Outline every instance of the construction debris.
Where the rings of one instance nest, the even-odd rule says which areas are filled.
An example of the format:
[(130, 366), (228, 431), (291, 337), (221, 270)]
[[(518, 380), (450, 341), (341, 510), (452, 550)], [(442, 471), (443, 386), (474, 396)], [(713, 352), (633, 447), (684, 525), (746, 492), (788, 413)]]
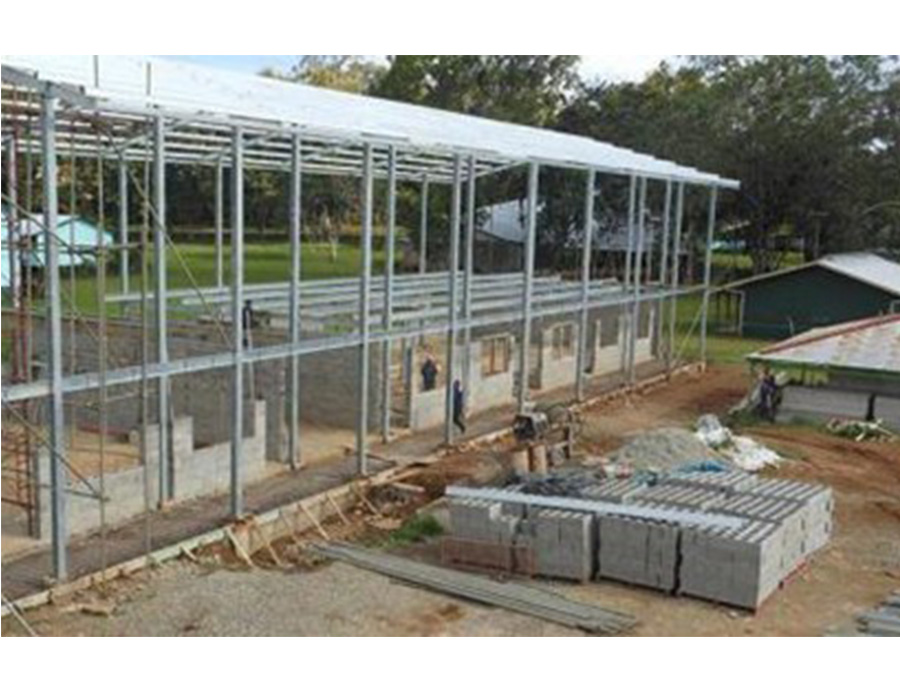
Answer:
[(747, 436), (736, 435), (727, 427), (723, 425), (715, 415), (707, 414), (698, 418), (695, 434), (705, 445), (719, 453), (721, 457), (737, 468), (746, 471), (755, 472), (767, 467), (777, 465), (781, 458), (777, 453), (755, 440)]
[(327, 557), (436, 591), (539, 618), (593, 633), (615, 634), (632, 628), (637, 622), (632, 615), (569, 600), (555, 593), (513, 582), (499, 582), (478, 575), (443, 568), (343, 543), (315, 544), (316, 550)]
[[(532, 552), (536, 574), (584, 582), (595, 577), (614, 579), (748, 608), (756, 608), (800, 565), (829, 541), (832, 525), (833, 498), (830, 488), (784, 480), (760, 479), (741, 471), (684, 473), (661, 477), (653, 485), (632, 480), (605, 480), (577, 490), (577, 496), (551, 496), (527, 493), (521, 484), (504, 490), (449, 487), (451, 533), (458, 542), (472, 542), (473, 550), (480, 551), (485, 544)], [(458, 556), (465, 558), (464, 546), (455, 547)]]
[(879, 419), (871, 422), (833, 418), (827, 423), (826, 427), (832, 434), (851, 439), (858, 442), (863, 441), (888, 442), (897, 441), (900, 437), (885, 427)]
[(635, 471), (665, 472), (674, 470), (684, 465), (709, 460), (721, 460), (720, 456), (699, 438), (687, 430), (675, 427), (667, 427), (644, 432), (633, 436), (625, 445), (610, 456), (611, 462), (615, 465), (628, 465)]

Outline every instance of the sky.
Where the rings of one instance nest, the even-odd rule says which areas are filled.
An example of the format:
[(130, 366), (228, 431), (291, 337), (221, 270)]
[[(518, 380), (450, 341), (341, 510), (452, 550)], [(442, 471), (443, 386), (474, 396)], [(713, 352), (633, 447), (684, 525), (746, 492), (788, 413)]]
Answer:
[[(583, 77), (588, 80), (598, 78), (616, 82), (640, 80), (662, 60), (669, 57), (656, 55), (628, 55), (624, 56), (608, 55), (583, 55), (582, 59), (581, 72)], [(298, 56), (270, 55), (215, 56), (199, 56), (177, 55), (164, 57), (188, 62), (247, 73), (256, 73), (267, 67), (273, 67), (282, 70), (288, 70), (297, 60)]]

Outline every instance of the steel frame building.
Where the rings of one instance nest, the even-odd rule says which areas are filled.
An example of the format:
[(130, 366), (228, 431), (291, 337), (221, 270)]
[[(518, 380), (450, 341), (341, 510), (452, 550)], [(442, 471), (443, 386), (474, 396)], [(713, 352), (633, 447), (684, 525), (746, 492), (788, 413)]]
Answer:
[[(3, 57), (3, 148), (8, 161), (3, 198), (11, 230), (32, 212), (17, 193), (19, 163), (39, 156), (42, 169), (42, 226), (46, 232), (46, 295), (42, 309), (48, 331), (46, 360), (41, 377), (3, 385), (4, 409), (25, 401), (44, 400), (48, 403), (46, 451), (50, 453), (53, 561), (57, 580), (67, 576), (67, 476), (64, 395), (96, 390), (103, 401), (107, 387), (156, 383), (160, 445), (143, 451), (158, 453), (161, 502), (166, 500), (170, 380), (173, 376), (231, 368), (231, 513), (236, 519), (244, 513), (240, 460), (246, 368), (249, 364), (277, 359), (289, 362), (288, 451), (291, 467), (300, 468), (298, 357), (351, 346), (359, 352), (357, 471), (366, 474), (370, 347), (380, 343), (387, 363), (393, 341), (429, 335), (446, 335), (447, 365), (452, 370), (459, 342), (468, 345), (472, 329), (506, 323), (522, 325), (517, 351), (519, 373), (528, 373), (531, 324), (541, 316), (569, 313), (578, 317), (576, 395), (583, 398), (588, 312), (599, 307), (622, 306), (631, 316), (627, 374), (634, 379), (634, 330), (642, 302), (670, 302), (668, 357), (674, 353), (675, 298), (686, 293), (703, 293), (700, 327), (701, 354), (704, 359), (717, 191), (739, 187), (734, 181), (579, 136), (159, 60), (124, 57)], [(59, 256), (67, 244), (57, 237), (59, 157), (112, 162), (118, 167), (118, 243), (103, 252), (129, 271), (129, 254), (144, 242), (129, 241), (129, 193), (140, 194), (152, 234), (153, 288), (130, 289), (126, 273), (116, 295), (102, 292), (100, 350), (103, 359), (105, 304), (152, 306), (153, 352), (136, 365), (67, 373), (63, 367), (64, 321)], [(301, 175), (346, 175), (360, 179), (362, 271), (358, 279), (301, 282)], [(165, 167), (169, 164), (203, 165), (216, 173), (216, 286), (170, 290), (166, 269), (167, 253), (176, 252), (167, 223)], [(514, 167), (527, 167), (527, 232), (522, 274), (474, 275), (473, 256), (477, 180)], [(584, 230), (579, 280), (551, 283), (534, 275), (540, 167), (582, 170), (585, 179)], [(244, 283), (244, 175), (256, 169), (289, 174), (291, 272), (283, 284)], [(591, 243), (598, 174), (621, 176), (629, 181), (629, 243), (623, 280), (591, 279)], [(678, 269), (685, 186), (698, 186), (710, 192), (703, 284), (682, 289)], [(170, 359), (167, 347), (170, 315), (188, 310), (214, 317), (229, 336), (230, 348), (209, 354)], [(394, 260), (397, 185), (401, 180), (421, 185), (420, 266), (417, 274), (396, 275)], [(426, 270), (429, 188), (439, 184), (450, 188), (449, 273)], [(646, 284), (644, 233), (648, 182), (665, 184), (664, 227), (657, 282)], [(246, 299), (284, 316), (288, 339), (279, 345), (247, 345), (241, 313)], [(387, 258), (383, 280), (372, 276), (375, 180), (387, 181)], [(231, 276), (227, 286), (224, 271), (224, 169), (230, 173)], [(305, 322), (343, 320), (346, 331), (303, 336)], [(451, 376), (446, 378), (445, 441), (453, 441)], [(520, 408), (529, 400), (527, 376), (516, 392)], [(391, 433), (388, 404), (381, 425), (386, 438)], [(20, 305), (22, 289), (12, 289), (13, 306)], [(10, 246), (11, 271), (18, 264)], [(392, 394), (385, 376), (385, 401)], [(151, 180), (141, 184), (140, 167)]]

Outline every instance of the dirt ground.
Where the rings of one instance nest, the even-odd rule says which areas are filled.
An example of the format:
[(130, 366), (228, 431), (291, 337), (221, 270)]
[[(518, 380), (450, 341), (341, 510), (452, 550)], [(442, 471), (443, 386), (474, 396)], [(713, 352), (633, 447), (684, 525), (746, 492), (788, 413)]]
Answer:
[[(314, 570), (240, 570), (182, 561), (109, 585), (106, 597), (96, 591), (28, 613), (28, 619), (40, 633), (67, 635), (580, 635), (578, 631), (414, 588), (341, 564), (329, 564)], [(847, 630), (855, 615), (872, 607), (900, 585), (900, 444), (855, 443), (811, 428), (767, 425), (740, 430), (780, 451), (787, 460), (771, 475), (830, 484), (836, 496), (836, 527), (832, 542), (794, 575), (755, 613), (606, 581), (580, 585), (540, 580), (526, 580), (576, 599), (635, 614), (639, 621), (634, 635), (819, 635)], [(701, 412), (725, 413), (744, 393), (748, 382), (743, 368), (714, 368), (702, 377), (683, 378), (639, 397), (609, 403), (585, 414), (584, 450), (593, 453), (611, 452), (629, 434), (650, 427), (692, 423)], [(428, 469), (417, 482), (434, 495), (444, 483), (461, 480), (485, 482), (504, 470), (505, 458), (490, 451), (451, 456)], [(418, 546), (415, 557), (436, 558), (436, 544)], [(9, 616), (3, 620), (3, 635), (20, 633), (20, 628)]]

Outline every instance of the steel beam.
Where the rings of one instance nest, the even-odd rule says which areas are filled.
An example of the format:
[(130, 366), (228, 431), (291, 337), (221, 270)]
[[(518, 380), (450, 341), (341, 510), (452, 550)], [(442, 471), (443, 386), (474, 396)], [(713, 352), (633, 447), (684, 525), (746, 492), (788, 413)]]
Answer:
[(368, 319), (370, 306), (372, 255), (373, 204), (374, 199), (373, 186), (373, 149), (371, 144), (367, 143), (364, 150), (362, 184), (362, 235), (361, 240), (362, 266), (360, 278), (359, 333), (358, 421), (356, 438), (357, 468), (359, 474), (363, 476), (367, 474), (369, 379), (370, 328)]
[(231, 236), (231, 252), (232, 256), (231, 269), (233, 348), (233, 379), (231, 409), (232, 418), (230, 472), (230, 491), (231, 515), (236, 519), (243, 516), (242, 470), (243, 442), (243, 374), (244, 330), (243, 294), (244, 210), (244, 157), (243, 128), (235, 127), (232, 134), (232, 145)]
[(216, 286), (221, 289), (224, 285), (223, 220), (223, 203), (224, 197), (223, 174), (224, 170), (221, 158), (217, 163), (215, 169), (215, 258)]
[(539, 163), (533, 162), (529, 164), (527, 201), (528, 205), (524, 259), (522, 307), (523, 320), (522, 325), (522, 335), (520, 343), (519, 368), (518, 410), (523, 413), (529, 396), (529, 353), (531, 338), (532, 318), (533, 314), (532, 301), (537, 221), (537, 214), (539, 183)]
[(581, 297), (582, 295), (576, 362), (576, 399), (581, 402), (584, 397), (584, 384), (586, 365), (589, 311), (588, 306), (589, 300), (593, 225), (594, 217), (596, 172), (588, 169), (585, 189), (584, 224), (581, 277)]
[(51, 533), (54, 576), (58, 582), (67, 579), (67, 556), (66, 547), (68, 535), (67, 508), (68, 483), (65, 467), (66, 455), (64, 417), (61, 290), (59, 266), (57, 168), (55, 126), (57, 99), (55, 88), (49, 85), (41, 96), (41, 121), (43, 184), (43, 203), (45, 235), (47, 324), (49, 349), (47, 356), (48, 375), (50, 383), (49, 410), (49, 423), (51, 503)]
[(420, 205), (421, 210), (420, 217), (419, 265), (419, 274), (425, 274), (427, 270), (427, 243), (428, 221), (428, 209), (429, 179), (427, 175), (422, 178)]
[(707, 362), (707, 342), (709, 303), (711, 292), (711, 280), (712, 250), (716, 216), (717, 188), (712, 186), (710, 192), (704, 268), (704, 275), (702, 311), (700, 334), (700, 361), (705, 366)]
[[(168, 364), (167, 297), (166, 241), (166, 203), (165, 182), (166, 158), (164, 121), (160, 115), (154, 119), (154, 173), (153, 196), (156, 225), (154, 230), (155, 292), (155, 311), (157, 352), (158, 362), (162, 365)], [(159, 433), (158, 457), (159, 461), (159, 505), (163, 506), (171, 496), (169, 457), (170, 422), (169, 417), (169, 376), (159, 378), (157, 394)]]
[(456, 370), (455, 353), (458, 324), (458, 302), (457, 297), (461, 211), (462, 157), (457, 155), (454, 161), (451, 200), (449, 273), (448, 278), (448, 323), (445, 371), (445, 428), (444, 439), (446, 444), (452, 444), (454, 436), (453, 410), (454, 406), (453, 388)]
[[(289, 211), (290, 215), (291, 276), (289, 286), (290, 302), (290, 340), (292, 345), (298, 345), (301, 339), (300, 326), (301, 237), (301, 140), (299, 134), (292, 136), (292, 167), (290, 183)], [(293, 355), (290, 360), (290, 379), (288, 424), (289, 462), (292, 469), (297, 470), (302, 463), (299, 441), (299, 411), (300, 391), (299, 356)]]
[[(396, 173), (397, 159), (395, 147), (391, 146), (388, 159), (388, 186), (387, 227), (384, 287), (384, 309), (382, 317), (384, 331), (389, 334), (393, 327), (393, 301), (395, 232), (396, 218), (396, 197), (397, 177)], [(386, 443), (390, 440), (391, 424), (392, 390), (391, 383), (391, 356), (392, 346), (390, 337), (382, 343), (382, 439)]]

